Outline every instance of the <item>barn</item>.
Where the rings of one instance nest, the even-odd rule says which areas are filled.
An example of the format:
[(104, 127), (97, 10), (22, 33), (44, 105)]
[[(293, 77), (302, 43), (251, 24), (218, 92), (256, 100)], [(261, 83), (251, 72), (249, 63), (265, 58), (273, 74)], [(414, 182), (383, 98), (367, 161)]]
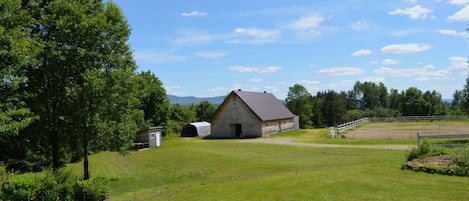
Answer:
[(188, 137), (205, 136), (209, 135), (211, 132), (211, 124), (208, 122), (196, 122), (188, 124), (184, 126), (183, 127), (181, 133), (181, 137)]
[(283, 104), (271, 93), (267, 93), (251, 92), (239, 90), (234, 90), (228, 95), (212, 116), (211, 125), (212, 137), (219, 138), (259, 137), (268, 134), (273, 134), (299, 128), (299, 119)]

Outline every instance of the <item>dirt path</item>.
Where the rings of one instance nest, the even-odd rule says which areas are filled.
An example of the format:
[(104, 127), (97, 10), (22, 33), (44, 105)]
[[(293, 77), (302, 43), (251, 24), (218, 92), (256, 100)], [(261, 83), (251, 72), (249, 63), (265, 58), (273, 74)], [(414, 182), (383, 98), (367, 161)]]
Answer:
[(409, 150), (415, 147), (416, 146), (410, 145), (350, 145), (328, 144), (320, 144), (308, 143), (296, 142), (295, 143), (294, 138), (286, 137), (277, 137), (273, 138), (264, 138), (246, 139), (240, 140), (241, 142), (252, 143), (258, 143), (277, 144), (282, 145), (305, 146), (311, 147), (330, 148), (355, 148), (376, 149), (400, 150)]

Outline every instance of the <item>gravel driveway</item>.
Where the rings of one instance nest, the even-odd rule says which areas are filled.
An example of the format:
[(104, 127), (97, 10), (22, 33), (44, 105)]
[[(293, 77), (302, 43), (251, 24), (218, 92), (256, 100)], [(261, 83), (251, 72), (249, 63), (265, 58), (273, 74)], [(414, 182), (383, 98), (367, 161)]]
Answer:
[(247, 143), (258, 143), (277, 144), (281, 145), (304, 146), (310, 147), (331, 148), (355, 148), (376, 149), (400, 150), (409, 150), (417, 146), (412, 145), (350, 145), (328, 144), (319, 144), (309, 143), (295, 142), (294, 138), (288, 137), (276, 137), (272, 138), (264, 138), (244, 139), (240, 140), (240, 142)]

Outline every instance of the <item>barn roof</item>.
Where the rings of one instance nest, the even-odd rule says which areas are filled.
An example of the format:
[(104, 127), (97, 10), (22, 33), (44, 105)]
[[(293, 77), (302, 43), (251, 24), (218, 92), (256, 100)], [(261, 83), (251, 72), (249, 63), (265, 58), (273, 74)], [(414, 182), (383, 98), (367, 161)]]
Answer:
[(238, 90), (234, 90), (232, 93), (239, 97), (249, 108), (255, 115), (259, 117), (260, 120), (265, 121), (283, 119), (293, 118), (295, 115), (271, 93), (250, 92)]

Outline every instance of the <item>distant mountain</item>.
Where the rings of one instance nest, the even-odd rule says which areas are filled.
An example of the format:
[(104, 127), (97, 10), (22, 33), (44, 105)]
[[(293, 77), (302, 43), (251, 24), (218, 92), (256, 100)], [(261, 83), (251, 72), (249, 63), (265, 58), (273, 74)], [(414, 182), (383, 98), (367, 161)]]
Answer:
[(207, 101), (215, 105), (219, 105), (224, 101), (225, 97), (225, 96), (210, 97), (202, 98), (195, 97), (191, 96), (181, 97), (180, 96), (168, 95), (168, 98), (171, 104), (189, 105), (192, 104), (198, 104), (202, 101)]

